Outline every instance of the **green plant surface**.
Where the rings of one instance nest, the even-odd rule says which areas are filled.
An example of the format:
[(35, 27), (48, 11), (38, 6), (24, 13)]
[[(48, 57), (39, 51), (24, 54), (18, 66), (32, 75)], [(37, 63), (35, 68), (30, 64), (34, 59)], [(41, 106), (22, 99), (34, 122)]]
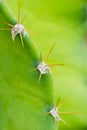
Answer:
[[(11, 35), (11, 31), (0, 31), (0, 130), (53, 130), (57, 129), (57, 124), (55, 127), (53, 118), (49, 115), (45, 113), (50, 110), (54, 103), (53, 87), (52, 78), (50, 73), (47, 74), (42, 76), (41, 80), (39, 82), (39, 76), (40, 74), (38, 70), (31, 72), (31, 70), (35, 68), (39, 63), (40, 61), (40, 57), (39, 50), (36, 48), (34, 43), (30, 35), (25, 37), (23, 37), (24, 43), (25, 46), (23, 47), (19, 38), (19, 36), (16, 36), (15, 41), (12, 41)], [(9, 6), (7, 6), (6, 2), (2, 1), (0, 4), (0, 13), (1, 11), (0, 20), (1, 18), (0, 28), (7, 28), (7, 24), (6, 26), (3, 21), (7, 21), (11, 24), (16, 23), (17, 21), (13, 14), (10, 12), (9, 14)], [(18, 8), (18, 5), (14, 7)]]
[[(15, 14), (17, 17), (17, 12), (18, 2), (21, 3), (21, 17), (22, 17), (26, 14), (28, 15), (27, 16), (24, 22), (24, 26), (25, 25), (27, 29), (31, 30), (32, 34), (31, 34), (38, 47), (42, 53), (44, 58), (45, 57), (49, 49), (54, 41), (56, 41), (56, 45), (49, 59), (49, 63), (63, 63), (66, 65), (54, 68), (53, 69), (54, 90), (53, 92), (49, 90), (49, 93), (53, 94), (54, 92), (55, 100), (55, 104), (57, 99), (60, 96), (62, 100), (66, 98), (66, 100), (63, 105), (62, 107), (61, 105), (60, 111), (76, 111), (83, 112), (83, 114), (67, 115), (61, 115), (62, 118), (69, 123), (72, 127), (70, 128), (61, 123), (59, 123), (59, 129), (62, 130), (74, 129), (75, 130), (86, 130), (87, 128), (87, 114), (86, 116), (87, 108), (87, 54), (87, 48), (85, 40), (85, 29), (86, 31), (85, 21), (84, 8), (86, 4), (86, 0), (72, 0), (74, 1), (64, 0), (60, 1), (56, 0), (47, 0), (49, 1), (43, 0), (32, 0), (22, 0), (14, 1), (14, 2), (10, 0), (7, 1), (12, 10)], [(4, 39), (5, 38), (6, 39), (6, 43), (2, 44), (0, 48), (8, 48), (8, 51), (3, 51), (0, 55), (1, 56), (3, 57), (5, 53), (9, 52), (10, 58), (11, 56), (13, 61), (14, 60), (11, 53), (10, 55), (9, 49), (10, 47), (12, 53), (15, 52), (14, 55), (15, 60), (17, 60), (18, 56), (22, 57), (18, 59), (18, 63), (20, 60), (21, 64), (21, 65), (17, 63), (17, 71), (16, 69), (17, 74), (15, 74), (15, 75), (19, 74), (18, 70), (22, 70), (23, 72), (24, 73), (20, 74), (24, 78), (18, 77), (23, 80), (22, 81), (22, 85), (18, 85), (18, 81), (16, 85), (20, 87), (14, 87), (19, 90), (21, 86), (26, 83), (27, 84), (25, 90), (30, 88), (31, 87), (28, 87), (30, 82), (32, 82), (31, 79), (35, 80), (35, 82), (37, 82), (36, 78), (40, 75), (36, 73), (31, 73), (31, 75), (36, 77), (33, 79), (28, 72), (28, 68), (32, 68), (33, 64), (33, 63), (29, 61), (29, 51), (26, 51), (26, 49), (21, 47), (21, 50), (18, 43), (19, 39), (15, 40), (15, 43), (11, 42), (11, 40), (10, 33), (3, 31), (4, 32), (0, 32), (0, 36)], [(38, 91), (38, 95), (43, 93), (43, 96), (45, 100), (49, 101), (50, 102), (46, 105), (49, 106), (53, 100), (52, 96), (48, 95), (45, 93), (48, 97), (44, 97), (44, 92), (41, 88), (40, 94)], [(44, 126), (48, 126), (45, 129), (47, 128), (52, 129), (54, 123), (51, 119), (50, 116), (45, 116), (45, 117), (50, 119), (52, 123), (46, 122), (49, 124), (44, 123), (42, 127), (41, 130), (43, 129), (44, 130)], [(44, 86), (46, 86), (44, 82), (44, 80), (48, 85), (51, 89), (51, 83), (48, 82), (48, 80), (45, 81), (46, 78), (42, 80), (40, 86), (45, 89)], [(43, 120), (42, 116), (36, 116), (37, 122), (36, 121), (34, 117), (32, 117), (34, 121), (39, 123), (39, 125), (41, 124), (38, 119), (39, 117)], [(15, 81), (14, 83), (9, 80), (4, 79), (4, 83), (2, 79), (3, 84), (6, 84), (6, 81), (9, 82), (14, 85)], [(22, 102), (25, 97), (25, 94), (21, 101), (24, 108), (23, 110), (28, 111), (29, 107), (25, 109), (24, 105), (22, 103), (24, 102)], [(37, 88), (35, 83), (35, 87), (32, 83), (32, 88), (34, 91), (33, 86), (35, 89), (35, 93), (39, 90)], [(6, 59), (4, 62), (8, 63), (6, 58), (0, 58), (3, 64), (3, 60)], [(7, 72), (0, 67), (2, 71), (0, 72), (4, 72), (6, 73)], [(14, 81), (15, 77), (10, 77), (14, 80), (11, 81)], [(24, 63), (27, 67), (22, 66)], [(11, 65), (10, 63), (11, 68), (15, 68)], [(42, 105), (45, 102), (41, 101)], [(23, 61), (23, 56), (25, 62), (21, 62)], [(48, 124), (53, 125), (49, 127)], [(18, 64), (19, 66), (20, 69), (18, 69)], [(29, 117), (29, 122), (31, 121)], [(18, 125), (18, 119), (17, 121), (16, 125), (17, 123)], [(11, 105), (13, 101), (14, 100), (12, 100)], [(23, 117), (23, 115), (20, 116)], [(7, 100), (7, 95), (6, 98)]]

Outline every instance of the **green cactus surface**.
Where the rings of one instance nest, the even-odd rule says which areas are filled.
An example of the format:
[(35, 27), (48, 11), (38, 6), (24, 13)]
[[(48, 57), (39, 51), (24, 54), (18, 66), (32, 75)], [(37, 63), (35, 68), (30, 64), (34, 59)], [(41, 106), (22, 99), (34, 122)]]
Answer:
[[(30, 33), (29, 35), (25, 37), (23, 35), (24, 47), (21, 44), (21, 40), (20, 42), (19, 36), (16, 36), (15, 41), (12, 41), (11, 35), (11, 31), (6, 31), (2, 30), (4, 31), (0, 31), (0, 60), (0, 110), (0, 130), (48, 130), (52, 130), (57, 128), (57, 124), (55, 127), (53, 119), (50, 115), (46, 114), (50, 109), (53, 105), (54, 101), (53, 87), (52, 78), (50, 73), (47, 74), (42, 76), (40, 81), (38, 80), (40, 74), (38, 70), (30, 72), (40, 63), (40, 56), (39, 51), (35, 46), (35, 45), (31, 39)], [(0, 10), (1, 14), (0, 18), (2, 22), (3, 21), (6, 21), (14, 25), (17, 21), (14, 16), (11, 12), (9, 8), (11, 8), (6, 4), (5, 0), (0, 3)], [(8, 27), (9, 26), (3, 24), (5, 23), (3, 22), (0, 25), (0, 26), (4, 28)]]
[[(28, 31), (28, 37), (23, 35), (24, 47), (22, 46), (21, 41), (19, 36), (16, 36), (15, 41), (12, 41), (11, 32), (9, 31), (0, 30), (0, 130), (87, 130), (87, 68), (87, 33), (87, 0), (72, 0), (74, 1), (66, 0), (43, 0), (9, 0), (4, 0), (0, 0), (0, 28), (4, 28), (9, 27), (3, 22), (6, 21), (13, 25), (17, 23), (18, 11), (18, 6), (20, 3), (20, 20), (26, 15), (26, 17), (23, 24)], [(54, 42), (56, 42), (55, 47), (50, 56), (47, 63), (54, 64), (64, 64), (64, 66), (60, 66), (52, 67), (52, 74), (50, 73), (43, 75), (40, 81), (38, 80), (40, 74), (38, 70), (30, 72), (40, 63), (40, 52), (44, 60), (51, 47)], [(65, 100), (59, 111), (70, 112), (81, 112), (81, 114), (61, 114), (60, 117), (70, 124), (71, 128), (60, 122), (55, 124), (52, 116), (45, 113), (53, 108), (57, 101), (58, 97), (61, 97), (61, 100)]]

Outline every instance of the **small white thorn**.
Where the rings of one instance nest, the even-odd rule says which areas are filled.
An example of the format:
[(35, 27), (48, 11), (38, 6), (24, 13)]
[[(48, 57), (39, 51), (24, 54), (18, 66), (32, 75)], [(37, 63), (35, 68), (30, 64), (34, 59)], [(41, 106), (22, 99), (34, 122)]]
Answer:
[(43, 61), (37, 66), (39, 67), (37, 67), (41, 74), (46, 74), (48, 72), (49, 68), (45, 62)]
[(12, 29), (11, 34), (12, 32), (12, 39), (14, 40), (16, 35), (17, 35), (23, 32), (25, 37), (27, 34), (27, 33), (23, 25), (21, 24), (17, 24), (13, 26)]
[(53, 117), (55, 120), (56, 121), (60, 120), (59, 119), (58, 111), (58, 107), (55, 108), (54, 106), (54, 108), (49, 111), (49, 112)]

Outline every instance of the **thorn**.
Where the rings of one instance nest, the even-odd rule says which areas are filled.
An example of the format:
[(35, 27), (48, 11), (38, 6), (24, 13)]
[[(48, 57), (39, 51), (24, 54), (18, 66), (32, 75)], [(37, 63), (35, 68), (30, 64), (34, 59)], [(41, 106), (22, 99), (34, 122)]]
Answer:
[(44, 61), (42, 60), (42, 56), (40, 52), (40, 62)]
[(20, 23), (23, 24), (24, 21), (26, 17), (26, 14), (21, 21)]
[(54, 125), (56, 125), (56, 119), (54, 117)]
[(52, 67), (53, 65), (53, 67), (56, 66), (61, 66), (65, 64), (49, 64), (47, 65)]
[(72, 127), (70, 125), (61, 118), (59, 118), (59, 120), (69, 127)]
[(22, 33), (20, 33), (20, 37), (22, 44), (23, 48), (24, 46), (24, 41), (23, 43)]
[(27, 29), (26, 28), (26, 32), (31, 33), (29, 34), (33, 34), (33, 32)]
[(9, 27), (13, 27), (13, 25), (5, 21), (4, 22), (5, 24), (11, 26)]
[(46, 114), (50, 114), (50, 112), (46, 112)]
[(59, 108), (63, 105), (65, 101), (68, 97), (66, 97), (57, 107)]
[(47, 61), (55, 45), (55, 43), (54, 43), (48, 53), (45, 59), (45, 63)]
[(12, 34), (12, 39), (14, 42), (14, 36)]
[(18, 23), (20, 23), (20, 3), (18, 6)]
[(83, 114), (80, 112), (59, 112), (59, 114)]
[(59, 97), (57, 100), (57, 102), (55, 106), (55, 108), (57, 108), (61, 98)]
[(42, 74), (40, 72), (39, 80), (40, 82)]
[(29, 71), (32, 72), (38, 69), (39, 68), (35, 68), (31, 70)]
[(12, 30), (9, 28), (0, 28), (0, 30)]

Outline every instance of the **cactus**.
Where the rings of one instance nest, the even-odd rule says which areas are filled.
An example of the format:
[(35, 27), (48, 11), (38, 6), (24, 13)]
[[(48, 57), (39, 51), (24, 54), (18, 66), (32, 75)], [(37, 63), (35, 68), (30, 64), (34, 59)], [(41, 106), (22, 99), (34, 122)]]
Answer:
[[(13, 130), (13, 129), (17, 130), (21, 129), (22, 130), (27, 130), (31, 129), (32, 130), (36, 130), (40, 129), (42, 130), (47, 129), (51, 130), (55, 129), (54, 122), (53, 124), (53, 119), (49, 117), (46, 113), (50, 108), (53, 104), (54, 100), (53, 91), (53, 86), (51, 76), (49, 73), (43, 76), (41, 80), (42, 81), (38, 81), (39, 73), (39, 71), (31, 72), (29, 71), (37, 65), (40, 61), (39, 51), (36, 48), (30, 36), (23, 36), (24, 43), (24, 47), (21, 47), (21, 42), (18, 35), (14, 42), (11, 39), (11, 31), (3, 31), (1, 32), (2, 37), (0, 40), (0, 58), (2, 59), (0, 63), (0, 73), (1, 71), (0, 78), (1, 81), (0, 86), (0, 115), (1, 119), (0, 120), (0, 129), (2, 130), (6, 129), (7, 130)], [(6, 3), (7, 2), (2, 1), (0, 5), (0, 10), (2, 15), (1, 18), (3, 22), (5, 20), (11, 24), (13, 24), (17, 23), (17, 21), (14, 16), (15, 15), (12, 15), (10, 10)], [(5, 24), (1, 25), (4, 26), (4, 25)], [(4, 53), (4, 54), (1, 53), (5, 52)]]
[[(21, 7), (24, 9), (21, 9), (21, 18), (27, 12), (28, 15), (24, 22), (25, 28), (29, 30), (30, 27), (30, 30), (35, 33), (31, 36), (29, 32), (27, 36), (23, 36), (24, 48), (21, 44), (20, 36), (15, 36), (15, 41), (12, 41), (11, 36), (11, 31), (0, 31), (0, 130), (20, 130), (18, 129), (25, 130), (58, 130), (58, 126), (60, 124), (59, 129), (68, 130), (68, 127), (59, 123), (54, 124), (54, 120), (52, 116), (46, 113), (50, 111), (54, 106), (58, 97), (61, 96), (62, 98), (69, 97), (65, 103), (62, 107), (63, 110), (68, 111), (78, 111), (85, 112), (87, 107), (86, 102), (87, 95), (86, 89), (87, 91), (86, 85), (87, 86), (86, 82), (87, 72), (87, 53), (86, 42), (84, 36), (86, 30), (84, 24), (85, 23), (84, 6), (86, 2), (85, 0), (83, 1), (76, 0), (72, 1), (68, 1), (62, 0), (64, 1), (60, 2), (56, 0), (52, 1), (48, 0), (43, 2), (38, 0), (38, 1), (34, 0), (34, 2), (26, 0), (17, 1), (15, 0), (14, 1), (8, 0), (9, 7), (4, 0), (0, 0), (0, 28), (5, 28), (8, 26), (3, 23), (4, 20), (13, 25), (17, 23), (17, 15), (18, 2), (21, 2)], [(38, 70), (30, 72), (31, 70), (37, 66), (40, 62), (40, 51), (44, 57), (49, 50), (49, 45), (51, 49), (51, 43), (56, 41), (56, 45), (52, 54), (49, 60), (49, 63), (65, 63), (65, 66), (60, 67), (56, 68), (56, 73), (54, 69), (53, 76), (49, 73), (43, 75), (40, 81), (38, 81), (40, 72)], [(64, 114), (63, 117), (72, 127), (71, 129), (80, 130), (87, 129), (87, 119), (86, 114), (80, 115), (68, 115)], [(14, 12), (17, 14), (14, 17)], [(35, 41), (36, 43), (32, 42)]]

